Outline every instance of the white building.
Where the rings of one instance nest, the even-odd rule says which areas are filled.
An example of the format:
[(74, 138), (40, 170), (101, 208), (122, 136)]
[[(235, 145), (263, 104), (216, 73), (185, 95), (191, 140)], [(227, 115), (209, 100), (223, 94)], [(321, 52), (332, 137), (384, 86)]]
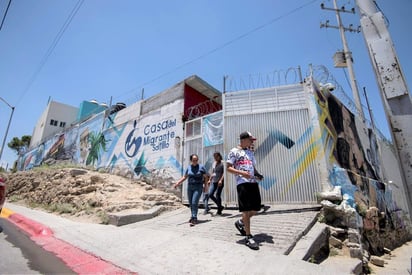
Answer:
[(76, 107), (54, 101), (49, 101), (47, 106), (37, 123), (33, 131), (31, 141), (30, 148), (37, 146), (46, 138), (51, 136), (61, 131), (66, 127), (70, 127), (70, 124), (76, 120), (78, 113), (79, 109)]

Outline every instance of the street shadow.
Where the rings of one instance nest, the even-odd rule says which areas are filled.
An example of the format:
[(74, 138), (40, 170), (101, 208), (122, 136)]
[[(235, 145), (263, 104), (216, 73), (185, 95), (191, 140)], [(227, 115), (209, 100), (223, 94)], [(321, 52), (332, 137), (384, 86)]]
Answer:
[(274, 237), (265, 233), (260, 233), (258, 234), (253, 235), (255, 241), (260, 244), (261, 243), (265, 242), (267, 243), (274, 244), (273, 238)]
[[(243, 213), (239, 212), (235, 214), (227, 214), (226, 217), (230, 218), (234, 218), (238, 219), (242, 218), (242, 214)], [(251, 218), (253, 219), (253, 217), (260, 215), (266, 215), (270, 213), (268, 212), (259, 212)], [(275, 214), (274, 212), (273, 214)]]
[(244, 236), (242, 239), (236, 241), (237, 244), (240, 244), (245, 245), (246, 241)]
[(211, 219), (198, 219), (197, 224), (198, 225), (209, 222), (211, 222)]
[(312, 212), (316, 211), (320, 211), (321, 207), (319, 206), (315, 206), (311, 207), (304, 207), (288, 209), (275, 209), (267, 210), (271, 208), (267, 208), (266, 210), (258, 212), (258, 215), (265, 215), (280, 214), (295, 213)]
[(221, 215), (215, 214), (217, 213), (212, 213), (211, 216), (214, 217), (230, 217), (233, 215), (229, 213), (224, 213), (224, 211)]
[(242, 213), (240, 212), (236, 214), (227, 214), (225, 217), (233, 219), (233, 218), (238, 219), (240, 219), (242, 217)]
[[(265, 233), (261, 233), (253, 235), (253, 238), (258, 245), (261, 245), (261, 243), (267, 243), (274, 244), (273, 237), (273, 236), (268, 235)], [(246, 241), (244, 236), (242, 236), (243, 238), (239, 240), (236, 241), (236, 243), (244, 245)], [(236, 235), (240, 236), (242, 235), (238, 234)]]
[[(197, 225), (198, 225), (212, 221), (211, 219), (198, 219), (196, 226)], [(180, 226), (185, 224), (189, 225), (189, 221), (183, 221), (185, 222), (177, 223), (176, 226)]]

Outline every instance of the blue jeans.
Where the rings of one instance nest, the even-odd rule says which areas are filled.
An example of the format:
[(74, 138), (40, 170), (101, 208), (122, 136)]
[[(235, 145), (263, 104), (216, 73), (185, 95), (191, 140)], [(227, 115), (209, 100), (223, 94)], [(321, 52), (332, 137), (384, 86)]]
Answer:
[[(213, 202), (215, 202), (218, 208), (218, 209), (222, 207), (222, 202), (221, 195), (224, 185), (223, 183), (220, 187), (217, 182), (213, 182), (215, 183), (210, 184), (208, 193), (206, 194), (204, 199), (205, 209), (208, 209), (208, 201), (209, 197)], [(216, 198), (214, 195), (215, 191), (216, 193)]]
[(190, 205), (191, 213), (191, 217), (193, 218), (197, 218), (198, 208), (199, 201), (202, 193), (203, 188), (203, 184), (188, 184), (187, 188), (188, 200)]

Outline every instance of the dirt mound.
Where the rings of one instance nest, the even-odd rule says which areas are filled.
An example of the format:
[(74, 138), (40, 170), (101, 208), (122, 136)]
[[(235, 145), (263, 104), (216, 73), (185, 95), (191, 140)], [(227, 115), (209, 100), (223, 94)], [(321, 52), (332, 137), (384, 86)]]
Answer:
[(180, 198), (174, 194), (153, 187), (146, 182), (128, 179), (120, 176), (83, 169), (73, 168), (54, 169), (52, 168), (43, 168), (30, 171), (19, 172), (8, 175), (7, 186), (7, 201), (24, 205), (33, 208), (40, 208), (70, 218), (83, 221), (98, 223), (108, 223), (108, 213), (114, 213), (125, 210), (132, 209), (139, 211), (147, 210), (155, 206), (161, 205), (164, 211), (176, 209), (182, 206)]

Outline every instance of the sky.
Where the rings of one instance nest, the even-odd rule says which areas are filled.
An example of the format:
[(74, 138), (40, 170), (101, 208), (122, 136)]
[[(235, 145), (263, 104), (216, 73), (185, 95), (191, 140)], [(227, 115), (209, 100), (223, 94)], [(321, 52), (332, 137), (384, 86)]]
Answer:
[[(352, 98), (347, 69), (334, 68), (333, 54), (343, 48), (339, 30), (332, 28), (320, 28), (320, 24), (329, 20), (330, 25), (337, 25), (336, 14), (332, 11), (321, 9), (320, 4), (333, 8), (333, 1), (327, 0), (259, 0), (255, 1), (235, 0), (160, 1), (116, 0), (10, 0), (0, 0), (0, 18), (3, 22), (0, 32), (0, 97), (15, 108), (0, 165), (9, 168), (17, 158), (16, 153), (8, 148), (7, 143), (13, 138), (32, 134), (34, 127), (47, 105), (49, 99), (77, 107), (84, 100), (94, 100), (106, 104), (124, 102), (128, 105), (142, 98), (148, 98), (173, 86), (191, 75), (197, 75), (222, 92), (224, 75), (239, 79), (247, 79), (248, 75), (263, 75), (300, 66), (304, 76), (309, 74), (309, 65), (324, 65), (344, 89), (347, 95)], [(366, 106), (363, 87), (367, 90), (375, 124), (386, 137), (390, 138), (388, 127), (377, 85), (362, 33), (346, 32), (345, 36), (354, 61), (354, 71), (361, 95), (362, 106)], [(412, 39), (408, 28), (412, 28), (412, 0), (378, 0), (377, 2), (387, 19), (388, 27), (409, 88), (412, 87)], [(0, 100), (0, 141), (3, 142), (12, 109)], [(345, 27), (353, 24), (354, 29), (360, 25), (359, 14), (343, 13), (341, 18)], [(354, 0), (337, 0), (339, 6), (345, 6), (346, 11), (356, 6)]]

